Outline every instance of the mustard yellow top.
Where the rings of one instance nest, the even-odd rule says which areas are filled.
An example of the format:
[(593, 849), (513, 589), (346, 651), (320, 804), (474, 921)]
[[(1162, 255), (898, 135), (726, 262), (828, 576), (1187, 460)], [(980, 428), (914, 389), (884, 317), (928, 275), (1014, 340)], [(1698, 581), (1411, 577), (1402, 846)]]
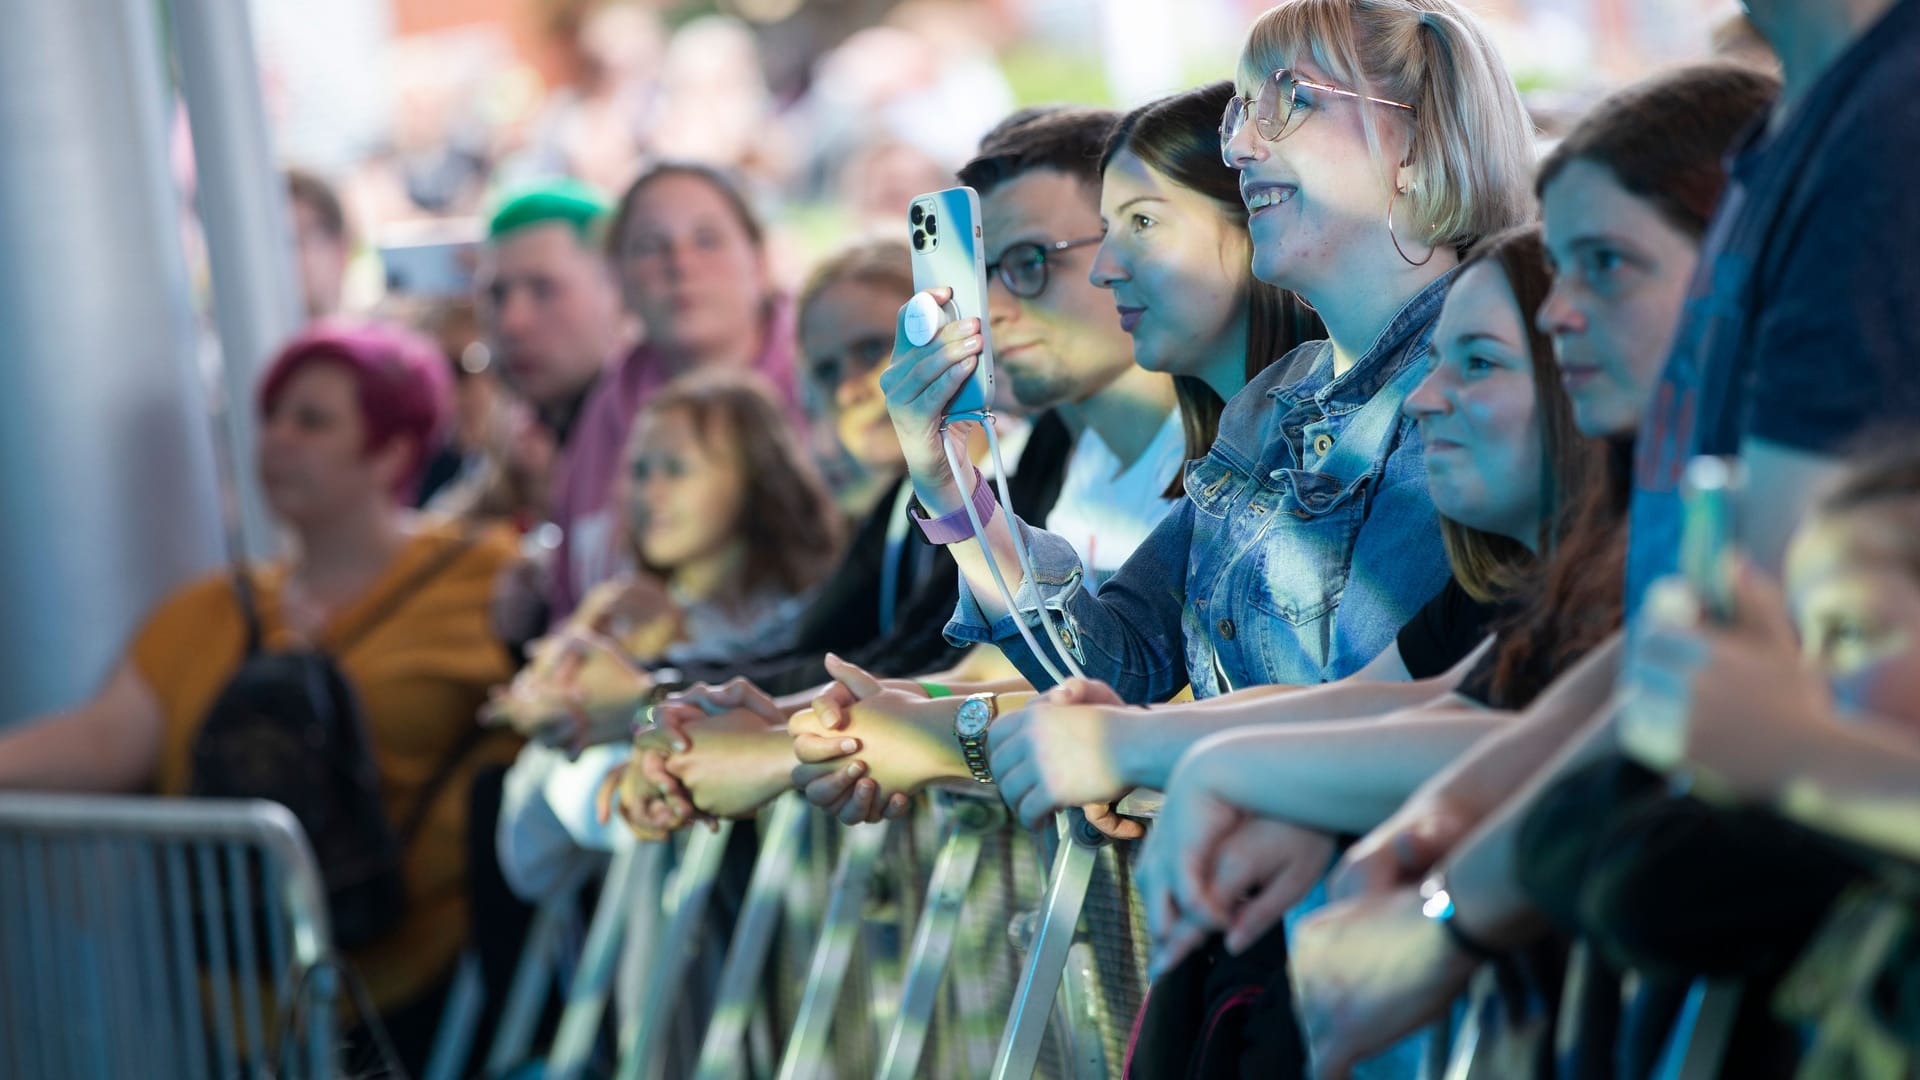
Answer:
[[(510, 533), (487, 533), (374, 625), (368, 626), (334, 659), (360, 696), (387, 813), (396, 826), (411, 812), (423, 788), (475, 720), (489, 688), (512, 676), (511, 658), (490, 628), (489, 603), (495, 579), (515, 553)], [(382, 1011), (410, 1002), (445, 976), (469, 936), (466, 883), (468, 788), (479, 765), (511, 761), (520, 742), (508, 732), (493, 732), (472, 749), (435, 799), (404, 859), (409, 901), (406, 916), (392, 934), (348, 954)], [(221, 573), (188, 585), (163, 601), (136, 635), (130, 659), (159, 701), (166, 722), (155, 787), (162, 794), (184, 794), (189, 787), (191, 749), (209, 706), (236, 670), (245, 651), (246, 629), (229, 574)], [(420, 570), (461, 539), (450, 525), (423, 525), (365, 595), (332, 615), (319, 637), (323, 644), (337, 632), (357, 627)], [(298, 643), (284, 621), (281, 600), (287, 567), (271, 564), (252, 573), (266, 649), (295, 648)]]

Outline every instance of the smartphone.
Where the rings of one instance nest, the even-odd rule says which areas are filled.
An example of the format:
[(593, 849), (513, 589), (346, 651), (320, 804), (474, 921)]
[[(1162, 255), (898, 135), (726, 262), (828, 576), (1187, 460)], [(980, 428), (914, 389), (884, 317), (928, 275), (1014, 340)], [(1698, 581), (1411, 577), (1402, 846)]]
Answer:
[(912, 200), (908, 214), (912, 276), (916, 292), (943, 286), (953, 290), (951, 314), (959, 320), (979, 318), (983, 347), (974, 373), (947, 406), (948, 419), (986, 420), (992, 410), (995, 383), (992, 344), (988, 329), (986, 266), (979, 197), (973, 188), (960, 186), (917, 196)]
[[(1700, 606), (1702, 618), (1720, 624), (1732, 618), (1731, 553), (1736, 545), (1737, 504), (1744, 477), (1738, 460), (1730, 457), (1698, 456), (1688, 462), (1681, 481), (1682, 523), (1678, 560), (1680, 573)], [(1663, 771), (1679, 770), (1671, 777), (1676, 792), (1708, 797), (1714, 788), (1710, 779), (1682, 768), (1688, 741), (1687, 723), (1684, 713), (1639, 699), (1621, 713), (1618, 731), (1624, 750), (1644, 764)]]
[(1689, 462), (1681, 478), (1682, 524), (1679, 558), (1680, 571), (1700, 603), (1705, 617), (1718, 623), (1732, 618), (1730, 556), (1735, 547), (1737, 503), (1742, 487), (1743, 475), (1737, 457), (1699, 456)]
[(398, 244), (379, 247), (379, 253), (384, 269), (387, 291), (392, 294), (433, 298), (459, 298), (471, 295), (479, 254), (479, 243), (473, 240), (448, 241)]

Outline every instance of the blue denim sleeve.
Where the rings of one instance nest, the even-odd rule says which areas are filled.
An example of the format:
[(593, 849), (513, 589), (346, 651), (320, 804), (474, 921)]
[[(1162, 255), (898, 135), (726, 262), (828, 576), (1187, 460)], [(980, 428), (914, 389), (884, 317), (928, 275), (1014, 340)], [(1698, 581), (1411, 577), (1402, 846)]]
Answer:
[[(1112, 577), (1094, 593), (1084, 587), (1085, 573), (1076, 553), (1064, 538), (1018, 522), (1028, 542), (1037, 583), (1022, 579), (1015, 596), (1022, 611), (1032, 613), (1042, 601), (1056, 616), (1055, 626), (1087, 676), (1108, 682), (1128, 703), (1162, 702), (1188, 683), (1182, 622), (1193, 506), (1182, 499)], [(989, 624), (963, 577), (956, 614), (945, 630), (955, 644), (989, 642), (997, 646), (1037, 688), (1052, 682), (1021, 638), (1011, 613)], [(1036, 614), (1026, 619), (1056, 665), (1063, 642), (1046, 640)], [(1010, 584), (1018, 574), (1018, 566), (1001, 568)]]
[(1354, 546), (1348, 580), (1337, 611), (1324, 679), (1330, 682), (1358, 671), (1384, 651), (1402, 627), (1444, 587), (1451, 573), (1440, 538), (1437, 515), (1428, 493), (1422, 444), (1411, 423), (1403, 421), (1398, 444), (1389, 456)]

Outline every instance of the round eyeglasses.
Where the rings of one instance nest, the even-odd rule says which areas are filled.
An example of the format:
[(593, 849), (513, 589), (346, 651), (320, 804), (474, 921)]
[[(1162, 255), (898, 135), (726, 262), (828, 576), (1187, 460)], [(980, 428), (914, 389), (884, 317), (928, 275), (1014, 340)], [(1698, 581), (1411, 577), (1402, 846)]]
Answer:
[(1269, 75), (1252, 99), (1238, 96), (1229, 99), (1219, 129), (1222, 159), (1231, 168), (1234, 164), (1230, 144), (1250, 118), (1258, 134), (1267, 141), (1276, 142), (1293, 133), (1300, 126), (1299, 110), (1313, 106), (1311, 95), (1317, 93), (1349, 98), (1413, 112), (1415, 107), (1404, 103), (1365, 95), (1330, 85), (1299, 79), (1289, 68), (1279, 68)]
[(1003, 251), (999, 259), (987, 264), (986, 271), (992, 275), (996, 275), (1012, 295), (1025, 299), (1037, 298), (1047, 288), (1050, 257), (1057, 253), (1100, 242), (1103, 237), (1093, 237), (1048, 243), (1032, 242), (1013, 244)]

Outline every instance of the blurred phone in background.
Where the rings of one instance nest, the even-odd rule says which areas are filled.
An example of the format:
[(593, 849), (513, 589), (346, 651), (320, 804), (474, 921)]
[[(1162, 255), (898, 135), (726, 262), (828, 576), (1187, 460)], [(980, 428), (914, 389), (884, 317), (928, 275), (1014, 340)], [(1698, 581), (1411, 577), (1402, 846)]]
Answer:
[(412, 226), (395, 226), (385, 231), (377, 248), (383, 267), (386, 291), (391, 295), (426, 298), (463, 298), (471, 295), (480, 254), (479, 223), (470, 221), (435, 222)]

